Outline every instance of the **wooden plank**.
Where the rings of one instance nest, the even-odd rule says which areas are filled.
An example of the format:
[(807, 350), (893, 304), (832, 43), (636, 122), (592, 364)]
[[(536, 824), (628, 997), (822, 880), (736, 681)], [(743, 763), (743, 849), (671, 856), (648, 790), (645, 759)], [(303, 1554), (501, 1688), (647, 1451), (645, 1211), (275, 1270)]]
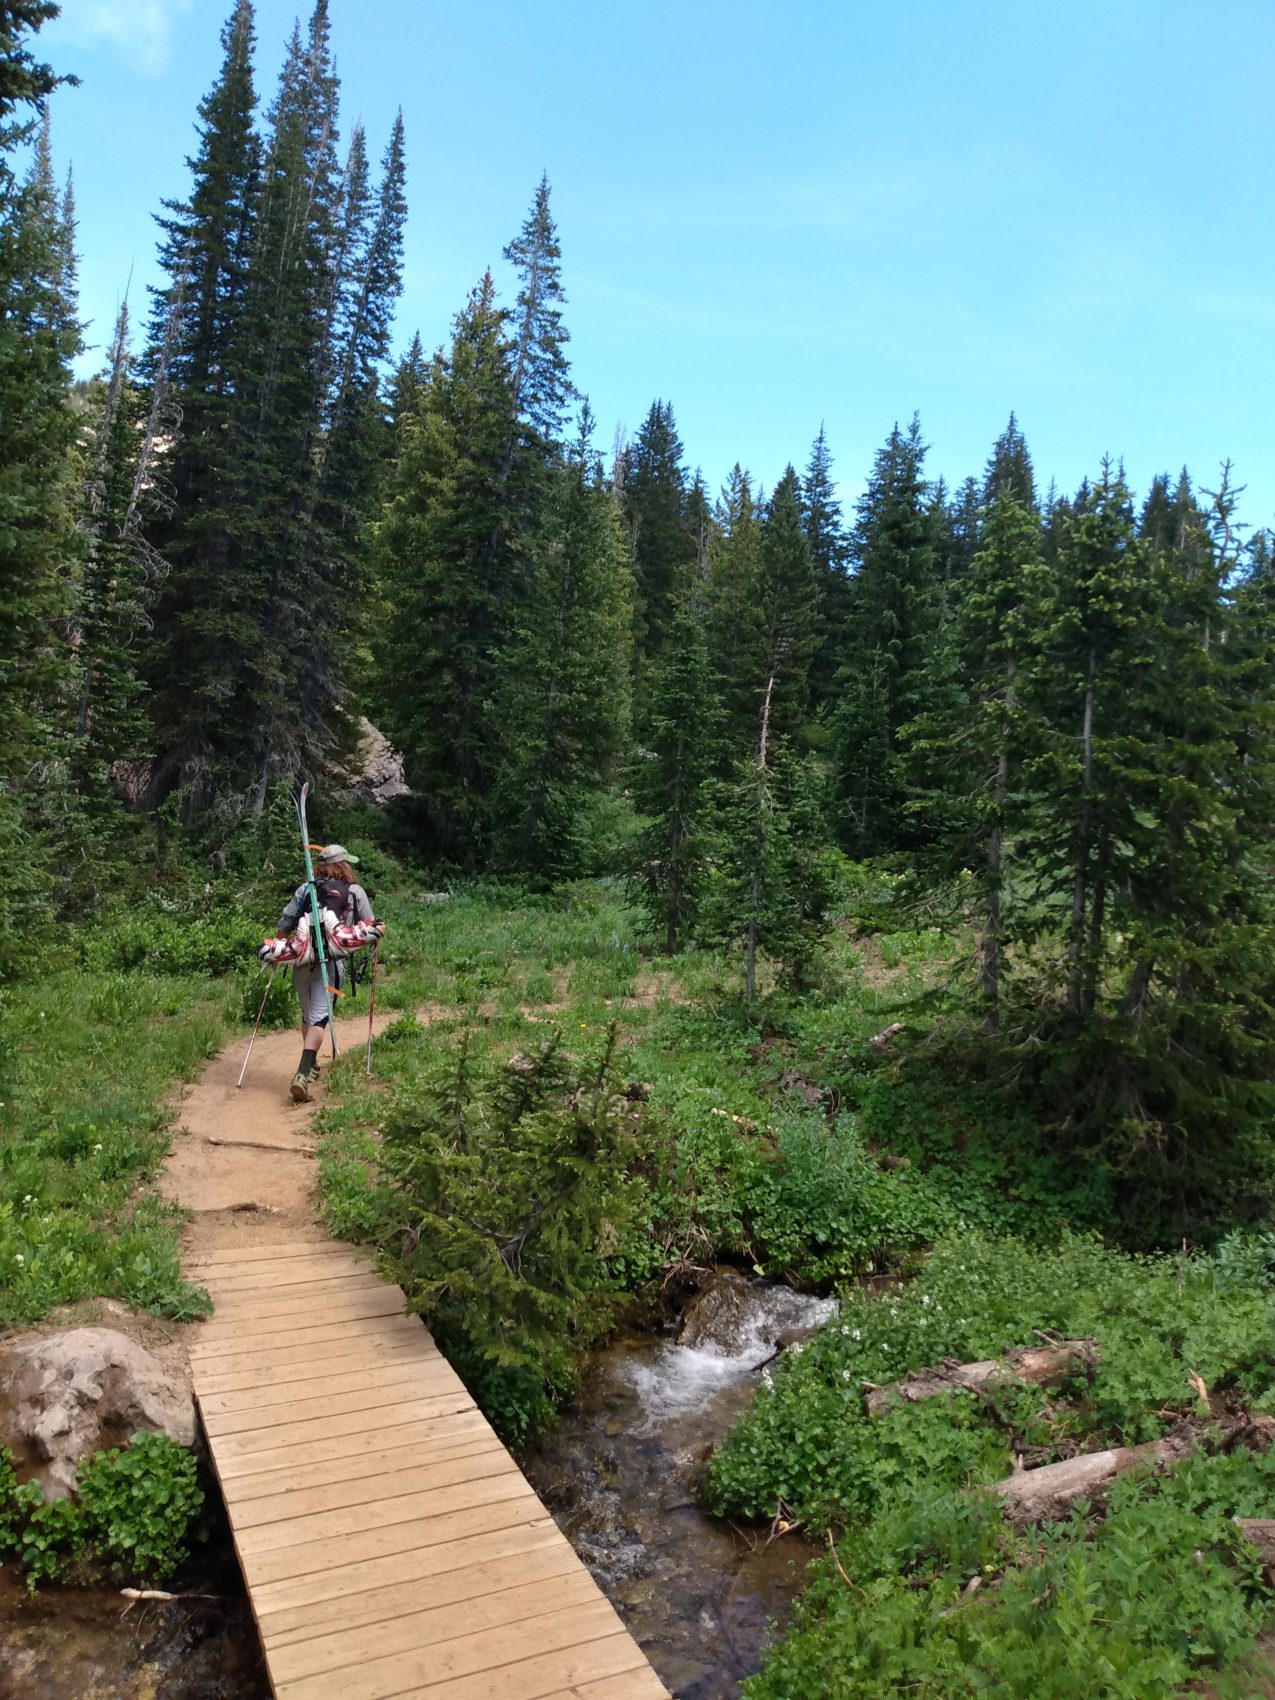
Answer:
[[(622, 1628), (608, 1637), (543, 1656), (525, 1660), (440, 1684), (435, 1692), (432, 1685), (413, 1690), (399, 1690), (399, 1694), (414, 1693), (428, 1700), (544, 1700), (556, 1694), (573, 1693), (583, 1681), (625, 1673), (646, 1665), (645, 1657), (626, 1630)], [(290, 1694), (286, 1700), (300, 1700)], [(278, 1700), (285, 1700), (282, 1690)]]
[(333, 1256), (325, 1252), (310, 1258), (281, 1258), (273, 1263), (222, 1263), (197, 1272), (203, 1283), (221, 1292), (232, 1292), (247, 1285), (287, 1287), (321, 1287), (326, 1280), (336, 1280), (344, 1270), (370, 1270), (377, 1267), (371, 1256)]
[(204, 1283), (218, 1305), (240, 1302), (249, 1297), (287, 1296), (308, 1297), (317, 1302), (327, 1293), (347, 1283), (382, 1279), (371, 1265), (330, 1264), (320, 1271), (293, 1276), (262, 1279), (249, 1275), (209, 1279)]
[(448, 1439), (422, 1441), (419, 1434), (405, 1446), (353, 1454), (321, 1462), (309, 1458), (260, 1473), (235, 1478), (234, 1492), (238, 1506), (289, 1491), (301, 1481), (309, 1488), (321, 1488), (358, 1480), (362, 1476), (375, 1477), (402, 1469), (437, 1471), (440, 1485), (449, 1479), (461, 1480), (470, 1461), (489, 1455), (494, 1459), (508, 1456), (500, 1442), (489, 1431)]
[[(220, 1439), (213, 1450), (217, 1473), (224, 1482), (286, 1468), (305, 1469), (311, 1462), (320, 1463), (366, 1454), (368, 1444), (366, 1423), (361, 1417), (334, 1432), (333, 1426), (322, 1422), (307, 1425), (302, 1432), (269, 1431)], [(466, 1394), (466, 1402), (460, 1409), (430, 1416), (412, 1415), (378, 1432), (377, 1443), (380, 1447), (414, 1444), (429, 1446), (435, 1456), (446, 1446), (468, 1444), (475, 1436), (491, 1434), (484, 1418)]]
[(324, 1624), (335, 1611), (356, 1610), (361, 1597), (389, 1587), (413, 1588), (421, 1581), (516, 1556), (521, 1557), (557, 1548), (565, 1539), (542, 1506), (538, 1515), (498, 1529), (489, 1529), (401, 1552), (387, 1553), (373, 1559), (338, 1563), (326, 1571), (270, 1581), (255, 1574), (250, 1591), (259, 1622), (300, 1622)]
[(345, 1625), (329, 1634), (283, 1645), (271, 1642), (270, 1673), (276, 1684), (342, 1669), (349, 1675), (349, 1667), (435, 1647), (437, 1643), (457, 1638), (459, 1624), (470, 1637), (517, 1625), (524, 1628), (529, 1620), (587, 1606), (598, 1600), (597, 1585), (582, 1567), (550, 1577), (537, 1577), (505, 1589), (466, 1600), (461, 1612), (454, 1601), (430, 1608), (410, 1610), (357, 1629)]
[(465, 1487), (486, 1479), (518, 1472), (518, 1466), (502, 1446), (496, 1445), (439, 1463), (415, 1450), (380, 1456), (387, 1461), (378, 1469), (367, 1459), (361, 1472), (324, 1483), (316, 1483), (314, 1466), (299, 1475), (294, 1472), (273, 1472), (274, 1493), (236, 1494), (235, 1527), (237, 1531), (351, 1505), (448, 1488)]
[(224, 1413), (200, 1409), (210, 1439), (243, 1433), (291, 1430), (313, 1420), (325, 1421), (354, 1416), (366, 1430), (372, 1420), (367, 1412), (401, 1413), (392, 1419), (401, 1422), (403, 1407), (416, 1407), (420, 1415), (444, 1415), (457, 1406), (456, 1401), (471, 1402), (462, 1385), (447, 1365), (445, 1375), (430, 1364), (413, 1366), (413, 1376), (387, 1389), (363, 1388), (333, 1397), (319, 1396), (298, 1400), (289, 1405), (276, 1405), (260, 1411), (249, 1409)]
[(202, 1353), (192, 1352), (192, 1361), (198, 1365), (200, 1373), (222, 1374), (256, 1367), (285, 1369), (292, 1365), (331, 1364), (335, 1361), (359, 1361), (393, 1346), (410, 1344), (429, 1357), (438, 1351), (418, 1318), (389, 1316), (367, 1320), (366, 1326), (340, 1325), (347, 1331), (338, 1337), (319, 1340), (303, 1340), (293, 1345), (263, 1346), (246, 1337), (238, 1342), (225, 1342)]
[(283, 1242), (250, 1242), (246, 1235), (244, 1244), (219, 1250), (196, 1253), (183, 1260), (183, 1269), (195, 1272), (257, 1262), (267, 1262), (296, 1257), (327, 1256), (346, 1259), (358, 1254), (357, 1249), (349, 1244), (321, 1238), (309, 1239), (293, 1239)]
[[(453, 1567), (434, 1575), (428, 1575), (302, 1605), (259, 1613), (262, 1630), (275, 1649), (326, 1634), (357, 1630), (370, 1625), (382, 1625), (400, 1616), (448, 1606), (466, 1616), (471, 1603), (487, 1595), (498, 1595), (510, 1588), (584, 1570), (568, 1543), (548, 1526), (536, 1525), (508, 1532), (522, 1543), (515, 1552)], [(476, 1547), (492, 1547), (501, 1536), (487, 1536), (470, 1543)], [(425, 1549), (428, 1555), (439, 1549)]]
[[(203, 1324), (199, 1338), (191, 1347), (192, 1358), (206, 1355), (215, 1348), (224, 1348), (227, 1343), (251, 1338), (254, 1344), (273, 1342), (299, 1344), (331, 1336), (332, 1330), (379, 1317), (405, 1315), (403, 1295), (396, 1289), (386, 1288), (383, 1293), (374, 1293), (352, 1298), (342, 1304), (323, 1307), (323, 1315), (312, 1324), (284, 1318), (264, 1318), (258, 1323), (248, 1316), (221, 1323), (215, 1320)], [(357, 1338), (359, 1330), (353, 1329), (348, 1337)]]
[(279, 1318), (311, 1322), (328, 1315), (341, 1314), (347, 1302), (386, 1291), (385, 1284), (373, 1275), (348, 1275), (322, 1288), (322, 1297), (316, 1298), (311, 1289), (290, 1289), (255, 1291), (225, 1301), (219, 1291), (213, 1293), (215, 1308), (207, 1328), (213, 1338), (213, 1325)]
[(267, 1352), (272, 1355), (286, 1350), (330, 1346), (336, 1349), (364, 1338), (370, 1327), (383, 1334), (394, 1321), (422, 1325), (418, 1318), (392, 1311), (383, 1317), (322, 1322), (265, 1339), (259, 1338), (249, 1330), (241, 1330), (238, 1334), (206, 1341), (194, 1338), (187, 1349), (192, 1364), (237, 1354)]
[(424, 1536), (433, 1524), (455, 1514), (513, 1501), (521, 1502), (524, 1516), (528, 1507), (539, 1509), (539, 1502), (517, 1468), (499, 1474), (427, 1491), (408, 1492), (389, 1498), (381, 1497), (327, 1509), (299, 1508), (283, 1521), (253, 1522), (249, 1528), (241, 1526), (234, 1507), (231, 1512), (236, 1544), (242, 1559), (304, 1547), (327, 1546), (344, 1554), (352, 1538), (370, 1534), (375, 1537), (388, 1536), (402, 1524), (414, 1535)]
[(206, 1414), (226, 1414), (243, 1410), (263, 1414), (282, 1404), (291, 1409), (320, 1393), (325, 1400), (353, 1392), (395, 1388), (405, 1383), (449, 1389), (457, 1378), (441, 1354), (428, 1358), (410, 1353), (391, 1363), (374, 1365), (334, 1366), (330, 1374), (301, 1382), (289, 1377), (267, 1381), (257, 1381), (247, 1387), (210, 1392), (200, 1388), (200, 1408)]
[(373, 1336), (372, 1341), (348, 1353), (303, 1359), (299, 1363), (279, 1365), (264, 1354), (256, 1364), (227, 1371), (201, 1371), (200, 1386), (205, 1395), (255, 1387), (266, 1388), (280, 1384), (299, 1389), (313, 1382), (326, 1383), (335, 1375), (377, 1370), (408, 1360), (432, 1362), (441, 1357), (436, 1348), (428, 1347), (427, 1337), (419, 1332), (413, 1337), (380, 1342)]
[[(391, 1700), (394, 1696), (422, 1693), (441, 1688), (449, 1698), (464, 1680), (481, 1676), (485, 1682), (498, 1681), (500, 1688), (480, 1687), (474, 1692), (512, 1696), (506, 1681), (535, 1663), (545, 1667), (522, 1692), (540, 1695), (553, 1690), (538, 1684), (559, 1682), (570, 1670), (591, 1668), (579, 1662), (587, 1645), (619, 1636), (640, 1659), (634, 1643), (621, 1628), (611, 1605), (595, 1591), (593, 1602), (525, 1621), (493, 1628), (408, 1651), (365, 1660), (358, 1669), (359, 1700)], [(275, 1683), (278, 1700), (349, 1700), (350, 1672), (338, 1670)]]
[(614, 1676), (604, 1677), (597, 1681), (578, 1684), (554, 1697), (554, 1700), (668, 1700), (667, 1691), (652, 1668), (645, 1663), (642, 1667)]
[(529, 1492), (419, 1522), (408, 1522), (349, 1534), (336, 1543), (326, 1539), (253, 1556), (249, 1580), (253, 1592), (264, 1583), (296, 1577), (311, 1577), (338, 1567), (376, 1560), (398, 1553), (449, 1542), (534, 1521), (544, 1513), (539, 1501)]

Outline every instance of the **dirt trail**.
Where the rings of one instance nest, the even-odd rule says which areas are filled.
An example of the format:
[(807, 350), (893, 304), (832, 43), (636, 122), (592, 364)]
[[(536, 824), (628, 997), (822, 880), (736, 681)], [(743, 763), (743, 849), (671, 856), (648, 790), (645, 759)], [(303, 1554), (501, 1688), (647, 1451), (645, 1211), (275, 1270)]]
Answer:
[[(208, 1064), (181, 1104), (179, 1120), (159, 1183), (162, 1192), (194, 1213), (182, 1240), (185, 1251), (194, 1254), (236, 1245), (325, 1236), (316, 1218), (313, 1196), (315, 1169), (312, 1123), (325, 1093), (324, 1078), (331, 1063), (330, 1048), (322, 1057), (323, 1073), (311, 1104), (294, 1104), (288, 1090), (300, 1054), (299, 1030), (259, 1034), (242, 1090), (236, 1088), (249, 1034), (238, 1035)], [(337, 1021), (340, 1050), (362, 1053), (367, 1033), (366, 1014)], [(377, 1016), (376, 1032), (396, 1019), (396, 1011)]]

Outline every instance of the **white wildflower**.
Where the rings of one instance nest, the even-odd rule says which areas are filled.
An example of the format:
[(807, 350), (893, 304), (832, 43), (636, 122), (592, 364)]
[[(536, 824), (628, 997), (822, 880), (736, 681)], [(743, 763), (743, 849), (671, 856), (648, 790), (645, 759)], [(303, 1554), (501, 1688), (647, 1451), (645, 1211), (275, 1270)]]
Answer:
[(921, 1296), (921, 1302), (923, 1306), (929, 1306), (931, 1302), (931, 1297), (927, 1294)]
[(859, 1329), (855, 1328), (852, 1332), (851, 1336), (854, 1341), (860, 1341), (862, 1337)]
[(842, 1373), (842, 1377), (844, 1381), (849, 1382), (852, 1378), (850, 1369), (845, 1369)]

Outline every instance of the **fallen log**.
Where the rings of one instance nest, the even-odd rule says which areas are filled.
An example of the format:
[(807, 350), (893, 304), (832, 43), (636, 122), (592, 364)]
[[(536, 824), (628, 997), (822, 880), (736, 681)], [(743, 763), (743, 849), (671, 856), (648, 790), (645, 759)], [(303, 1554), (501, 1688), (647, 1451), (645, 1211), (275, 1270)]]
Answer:
[(878, 1415), (897, 1399), (913, 1403), (960, 1389), (977, 1391), (998, 1380), (1018, 1380), (1043, 1385), (1057, 1384), (1079, 1370), (1091, 1370), (1098, 1358), (1098, 1343), (1091, 1339), (1076, 1339), (1045, 1346), (1021, 1348), (994, 1359), (962, 1364), (950, 1360), (867, 1391), (864, 1406), (869, 1414)]
[(1020, 1469), (992, 1487), (1005, 1501), (1009, 1522), (1020, 1525), (1065, 1518), (1078, 1500), (1100, 1503), (1116, 1477), (1139, 1465), (1148, 1464), (1168, 1470), (1202, 1446), (1226, 1451), (1242, 1444), (1265, 1450), (1275, 1436), (1275, 1419), (1239, 1417), (1200, 1429), (1185, 1424), (1160, 1439), (1134, 1446), (1106, 1449), (1030, 1469)]

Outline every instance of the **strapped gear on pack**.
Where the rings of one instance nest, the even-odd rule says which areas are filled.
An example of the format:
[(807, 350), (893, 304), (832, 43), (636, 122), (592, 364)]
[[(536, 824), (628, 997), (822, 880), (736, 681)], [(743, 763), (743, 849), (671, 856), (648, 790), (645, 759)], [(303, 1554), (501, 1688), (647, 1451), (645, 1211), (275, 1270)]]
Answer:
[[(337, 959), (348, 958), (384, 936), (385, 924), (380, 920), (347, 921), (342, 918), (343, 909), (336, 906), (342, 902), (342, 892), (348, 894), (349, 888), (343, 881), (318, 882), (318, 888), (327, 954)], [(293, 933), (286, 938), (272, 937), (265, 939), (257, 952), (262, 963), (301, 966), (313, 964), (316, 960), (310, 915), (303, 912)]]

